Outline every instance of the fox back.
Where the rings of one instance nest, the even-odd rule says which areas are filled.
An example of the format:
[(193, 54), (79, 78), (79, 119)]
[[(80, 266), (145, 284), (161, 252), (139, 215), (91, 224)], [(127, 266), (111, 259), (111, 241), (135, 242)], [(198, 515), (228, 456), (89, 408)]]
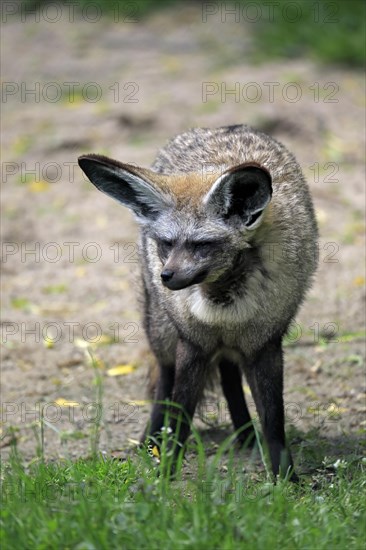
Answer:
[[(283, 383), (282, 338), (309, 288), (317, 262), (317, 228), (309, 191), (299, 166), (292, 154), (279, 142), (247, 126), (239, 125), (212, 129), (194, 129), (173, 139), (159, 153), (151, 169), (124, 164), (98, 155), (85, 155), (79, 158), (80, 167), (97, 187), (134, 211), (141, 230), (141, 259), (144, 294), (144, 326), (159, 367), (154, 406), (150, 422), (142, 439), (160, 434), (167, 411), (171, 413), (170, 428), (183, 444), (189, 433), (189, 424), (207, 381), (215, 370), (219, 370), (222, 384), (239, 441), (249, 441), (253, 431), (241, 384), (242, 371), (246, 376), (254, 397), (270, 452), (274, 474), (290, 471), (295, 479), (291, 455), (285, 446), (283, 410)], [(184, 419), (177, 420), (177, 415), (164, 400), (178, 404), (184, 412)]]

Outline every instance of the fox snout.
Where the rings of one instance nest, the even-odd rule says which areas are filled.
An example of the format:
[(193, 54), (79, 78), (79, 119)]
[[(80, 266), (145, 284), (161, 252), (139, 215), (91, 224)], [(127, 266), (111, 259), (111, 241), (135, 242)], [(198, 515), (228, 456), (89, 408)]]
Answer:
[(180, 290), (193, 285), (203, 282), (207, 274), (207, 270), (196, 271), (192, 273), (192, 271), (178, 270), (180, 269), (175, 270), (165, 266), (161, 273), (161, 279), (164, 286), (173, 291)]

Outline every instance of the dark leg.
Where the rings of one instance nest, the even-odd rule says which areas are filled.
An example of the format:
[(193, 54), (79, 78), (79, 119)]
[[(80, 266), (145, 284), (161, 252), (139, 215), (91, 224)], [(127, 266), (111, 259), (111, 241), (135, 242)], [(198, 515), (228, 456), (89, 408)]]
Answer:
[[(202, 395), (206, 376), (207, 362), (199, 349), (187, 342), (180, 340), (177, 346), (175, 379), (172, 400), (173, 404), (176, 403), (179, 407), (171, 406), (170, 413), (170, 426), (180, 444), (183, 446), (190, 433), (190, 424), (194, 414), (198, 402)], [(175, 450), (179, 453), (179, 445)]]
[(272, 465), (272, 470), (275, 475), (279, 474), (284, 477), (290, 470), (290, 479), (296, 481), (297, 477), (293, 470), (293, 463), (290, 451), (286, 447), (284, 425), (283, 380), (283, 359), (281, 338), (268, 343), (259, 353), (250, 367), (245, 369), (246, 374), (256, 405), (260, 418)]
[[(161, 436), (161, 429), (164, 425), (166, 414), (169, 413), (169, 426), (172, 436), (169, 447), (175, 446), (175, 451), (178, 455), (179, 450), (184, 444), (190, 432), (190, 425), (198, 402), (203, 392), (207, 362), (199, 350), (187, 342), (178, 341), (176, 353), (176, 368), (162, 368), (160, 374), (156, 395), (156, 401), (171, 400), (171, 405), (156, 402), (153, 408), (149, 425), (143, 437), (143, 441), (150, 436), (155, 436), (158, 440)], [(179, 445), (174, 444), (178, 441)]]
[(235, 430), (241, 430), (237, 436), (237, 441), (241, 444), (247, 443), (249, 447), (255, 443), (255, 433), (252, 425), (249, 411), (246, 403), (242, 386), (242, 377), (239, 367), (235, 364), (227, 360), (222, 360), (219, 365), (219, 368), (221, 379), (222, 388), (227, 401), (231, 417)]
[(160, 368), (159, 377), (155, 393), (155, 403), (154, 403), (149, 422), (140, 441), (144, 442), (149, 435), (153, 436), (159, 434), (164, 424), (165, 416), (167, 411), (167, 407), (162, 401), (171, 400), (174, 384), (175, 374), (175, 370), (174, 366), (165, 366)]

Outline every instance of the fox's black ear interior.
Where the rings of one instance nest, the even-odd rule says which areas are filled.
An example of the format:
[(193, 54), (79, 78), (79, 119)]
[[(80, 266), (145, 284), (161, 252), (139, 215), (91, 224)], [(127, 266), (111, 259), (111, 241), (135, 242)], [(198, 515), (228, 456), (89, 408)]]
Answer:
[(272, 182), (270, 174), (267, 171), (255, 166), (245, 166), (247, 167), (239, 168), (231, 173), (229, 182), (231, 198), (225, 217), (238, 216), (245, 219), (245, 225), (249, 226), (253, 224), (270, 201), (272, 194)]
[(245, 164), (231, 169), (222, 175), (216, 182), (207, 196), (205, 201), (209, 207), (213, 208), (216, 213), (222, 215), (224, 219), (228, 220), (234, 217), (239, 218), (241, 223), (248, 227), (254, 224), (271, 199), (272, 193), (272, 180), (268, 171), (256, 165), (251, 165)]
[(147, 218), (155, 217), (161, 210), (163, 206), (163, 201), (159, 192), (152, 183), (138, 173), (138, 168), (131, 165), (122, 164), (117, 161), (101, 155), (89, 154), (78, 158), (79, 165), (90, 181), (101, 191), (133, 210), (138, 217)]

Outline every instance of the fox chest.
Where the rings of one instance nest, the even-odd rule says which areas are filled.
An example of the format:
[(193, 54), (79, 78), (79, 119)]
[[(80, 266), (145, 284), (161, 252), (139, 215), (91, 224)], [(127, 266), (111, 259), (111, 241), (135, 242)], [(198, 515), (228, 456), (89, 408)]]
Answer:
[(180, 320), (180, 331), (186, 334), (189, 340), (195, 343), (209, 352), (215, 354), (224, 349), (237, 350), (241, 353), (250, 354), (267, 340), (268, 324), (269, 320), (265, 318), (265, 313), (257, 302), (249, 299), (240, 299), (227, 303), (219, 304), (207, 299), (197, 289), (186, 298), (181, 300), (176, 311)]

